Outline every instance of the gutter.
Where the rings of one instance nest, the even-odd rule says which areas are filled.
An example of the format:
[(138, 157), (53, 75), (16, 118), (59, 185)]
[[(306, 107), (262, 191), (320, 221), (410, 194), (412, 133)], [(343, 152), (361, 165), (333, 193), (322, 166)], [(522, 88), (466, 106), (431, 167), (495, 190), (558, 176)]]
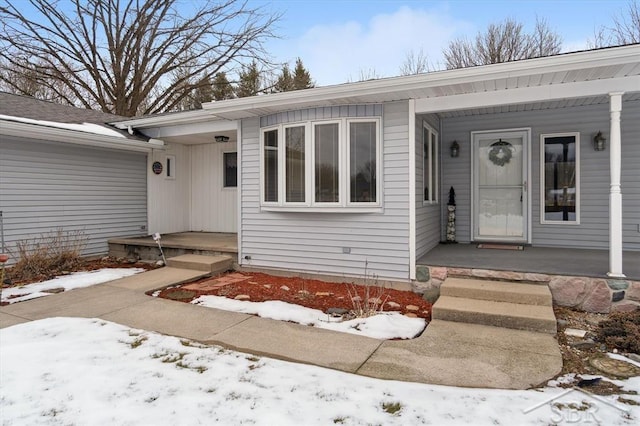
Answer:
[(3, 135), (35, 139), (39, 140), (60, 142), (78, 145), (127, 151), (148, 153), (155, 149), (162, 149), (163, 145), (162, 141), (154, 140), (145, 142), (124, 138), (58, 128), (6, 120), (0, 120), (0, 132)]

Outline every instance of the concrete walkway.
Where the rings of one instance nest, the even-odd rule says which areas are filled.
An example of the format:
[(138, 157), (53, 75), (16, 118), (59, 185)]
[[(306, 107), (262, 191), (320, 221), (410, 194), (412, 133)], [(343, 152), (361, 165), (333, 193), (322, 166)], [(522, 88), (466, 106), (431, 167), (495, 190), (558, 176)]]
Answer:
[(97, 317), (127, 326), (195, 340), (259, 355), (325, 367), (378, 378), (456, 386), (523, 389), (545, 382), (561, 372), (562, 358), (555, 338), (551, 335), (479, 325), (436, 320), (431, 322), (424, 333), (416, 339), (387, 341), (337, 332), (146, 296), (145, 292), (188, 281), (204, 276), (205, 272), (166, 267), (99, 285), (0, 307), (0, 328), (49, 317)]

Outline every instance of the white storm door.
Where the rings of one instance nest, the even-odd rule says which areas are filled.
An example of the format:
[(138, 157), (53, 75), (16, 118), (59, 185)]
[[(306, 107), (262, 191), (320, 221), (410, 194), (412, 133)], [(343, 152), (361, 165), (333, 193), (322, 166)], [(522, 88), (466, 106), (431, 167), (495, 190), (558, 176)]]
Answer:
[(473, 194), (474, 198), (472, 215), (474, 222), (474, 240), (483, 241), (527, 242), (528, 236), (528, 147), (530, 136), (529, 130), (512, 130), (514, 131), (472, 132), (473, 154)]

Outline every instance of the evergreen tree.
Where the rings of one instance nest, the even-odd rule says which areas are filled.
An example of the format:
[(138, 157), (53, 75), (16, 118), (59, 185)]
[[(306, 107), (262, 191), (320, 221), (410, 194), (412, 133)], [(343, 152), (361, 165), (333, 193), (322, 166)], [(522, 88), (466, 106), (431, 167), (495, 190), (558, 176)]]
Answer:
[(228, 99), (232, 99), (234, 96), (234, 89), (228, 79), (225, 72), (218, 72), (215, 76), (214, 81), (212, 87), (212, 98), (217, 101)]
[(250, 65), (244, 66), (239, 75), (239, 82), (236, 91), (236, 97), (245, 97), (257, 95), (261, 90), (262, 79), (259, 71), (257, 62), (253, 61)]
[(273, 89), (274, 92), (284, 92), (294, 90), (294, 81), (288, 66), (289, 65), (285, 64), (282, 69), (281, 73), (276, 82)]
[(311, 88), (315, 87), (315, 83), (312, 80), (309, 71), (305, 68), (301, 59), (297, 57), (293, 78), (293, 90), (299, 90), (304, 89)]

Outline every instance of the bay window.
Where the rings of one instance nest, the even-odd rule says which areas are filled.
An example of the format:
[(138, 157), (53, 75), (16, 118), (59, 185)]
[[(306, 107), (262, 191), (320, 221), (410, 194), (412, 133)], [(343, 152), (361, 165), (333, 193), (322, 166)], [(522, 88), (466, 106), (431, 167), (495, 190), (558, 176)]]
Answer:
[(379, 207), (380, 122), (377, 118), (342, 119), (280, 125), (261, 129), (261, 205), (266, 208), (298, 210), (302, 208), (329, 211), (336, 208), (343, 212), (349, 208)]

